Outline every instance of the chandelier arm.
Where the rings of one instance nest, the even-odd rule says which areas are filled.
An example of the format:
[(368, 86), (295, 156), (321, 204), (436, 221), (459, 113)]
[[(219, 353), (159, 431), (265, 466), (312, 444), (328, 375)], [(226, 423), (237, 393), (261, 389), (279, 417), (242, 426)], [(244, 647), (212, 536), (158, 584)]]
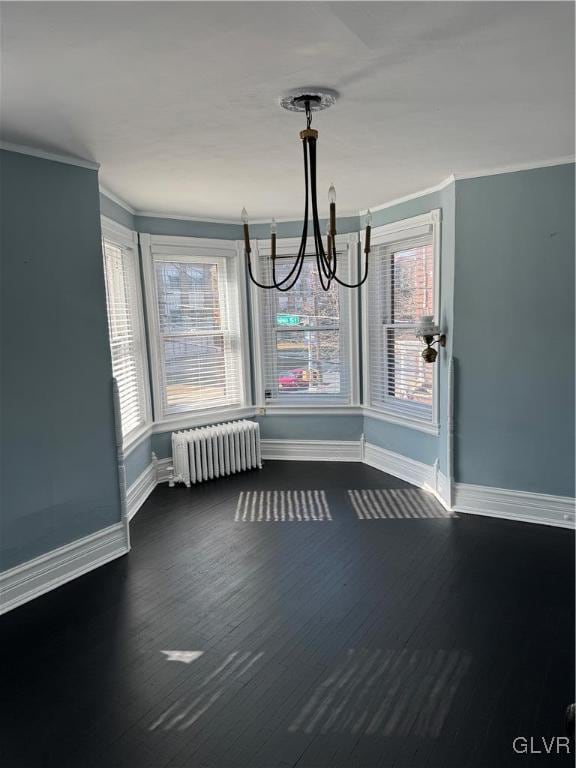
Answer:
[(290, 273), (281, 281), (279, 283), (274, 281), (272, 284), (268, 285), (262, 283), (254, 276), (251, 259), (250, 251), (246, 250), (245, 253), (246, 254), (249, 276), (252, 282), (258, 287), (262, 289), (269, 290), (274, 289), (286, 291), (293, 287), (299, 276), (302, 268), (301, 264), (296, 277), (286, 289), (282, 287), (292, 275), (298, 264), (298, 259)]
[(342, 286), (346, 288), (358, 288), (362, 286), (366, 282), (368, 275), (368, 253), (365, 253), (364, 268), (364, 274), (362, 278), (358, 283), (350, 284), (340, 279), (334, 274), (334, 279)]
[[(317, 264), (323, 290), (327, 291), (330, 287), (330, 283), (334, 276), (335, 270), (331, 264), (325, 253), (321, 234), (318, 214), (316, 176), (316, 139), (310, 139), (310, 150), (311, 185), (312, 208), (314, 235)], [(322, 276), (326, 278), (327, 282), (327, 288), (322, 278)]]

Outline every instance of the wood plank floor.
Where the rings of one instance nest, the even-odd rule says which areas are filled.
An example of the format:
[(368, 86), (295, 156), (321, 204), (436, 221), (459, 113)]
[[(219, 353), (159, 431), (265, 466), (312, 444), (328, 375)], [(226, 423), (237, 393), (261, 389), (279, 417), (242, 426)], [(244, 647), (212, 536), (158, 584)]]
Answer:
[[(565, 705), (574, 700), (574, 536), (567, 530), (471, 516), (450, 518), (414, 513), (414, 509), (435, 508), (404, 483), (361, 464), (267, 462), (265, 468), (191, 489), (158, 487), (132, 522), (132, 553), (2, 617), (1, 743), (3, 768), (422, 768), (458, 768), (573, 764), (573, 756), (517, 755), (511, 746), (515, 736), (540, 737), (562, 736)], [(349, 490), (382, 490), (381, 494), (348, 494)], [(324, 491), (326, 496), (277, 492)], [(375, 514), (365, 517), (363, 503)]]

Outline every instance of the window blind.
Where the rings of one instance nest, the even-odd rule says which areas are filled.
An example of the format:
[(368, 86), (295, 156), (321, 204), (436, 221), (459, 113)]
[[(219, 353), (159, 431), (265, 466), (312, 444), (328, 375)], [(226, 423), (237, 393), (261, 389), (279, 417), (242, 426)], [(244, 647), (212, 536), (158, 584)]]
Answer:
[(370, 272), (366, 294), (368, 326), (368, 367), (370, 406), (379, 409), (392, 409), (411, 417), (431, 421), (433, 412), (433, 365), (426, 364), (421, 357), (422, 343), (415, 335), (418, 319), (423, 315), (434, 315), (434, 265), (432, 235), (426, 235), (408, 240), (373, 246), (370, 258)]
[[(345, 403), (350, 400), (349, 337), (349, 312), (348, 289), (342, 288), (333, 282), (329, 291), (323, 292), (319, 282), (315, 257), (306, 257), (300, 278), (294, 287), (285, 292), (259, 289), (262, 337), (260, 341), (262, 357), (265, 401), (269, 403), (301, 404), (305, 401), (316, 403), (324, 402)], [(279, 248), (276, 273), (279, 281), (290, 272), (297, 253), (299, 242), (290, 245), (282, 244)], [(338, 251), (338, 275), (348, 282), (350, 272), (348, 248), (343, 242)], [(262, 243), (259, 247), (260, 274), (265, 282), (271, 281), (271, 259)]]
[(139, 273), (136, 248), (115, 243), (104, 236), (103, 250), (109, 333), (113, 373), (118, 383), (122, 430), (124, 439), (146, 423), (147, 415), (146, 372), (146, 357), (144, 337), (141, 316)]
[(154, 271), (157, 300), (161, 398), (164, 415), (214, 408), (220, 406), (232, 407), (242, 405), (243, 394), (238, 296), (238, 282), (235, 265), (231, 265), (227, 258), (186, 256), (178, 258), (174, 257), (154, 258)]

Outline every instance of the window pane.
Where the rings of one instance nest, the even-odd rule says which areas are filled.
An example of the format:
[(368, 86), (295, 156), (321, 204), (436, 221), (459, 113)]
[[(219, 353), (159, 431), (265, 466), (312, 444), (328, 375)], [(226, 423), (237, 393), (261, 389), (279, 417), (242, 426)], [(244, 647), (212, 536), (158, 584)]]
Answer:
[(156, 272), (159, 289), (159, 308), (160, 328), (163, 333), (187, 334), (197, 332), (219, 329), (221, 324), (218, 290), (218, 267), (214, 264), (199, 264), (164, 262), (157, 262)]
[(394, 322), (413, 322), (422, 315), (433, 314), (433, 274), (432, 245), (427, 245), (406, 251), (399, 251), (394, 254)]
[[(338, 327), (339, 321), (339, 293), (337, 285), (333, 284), (330, 290), (326, 292), (322, 290), (318, 278), (316, 260), (306, 259), (299, 280), (291, 290), (284, 293), (277, 291), (276, 302), (276, 326), (281, 327)], [(278, 281), (290, 273), (294, 259), (284, 260), (279, 260), (276, 276)]]
[(284, 395), (311, 394), (339, 394), (341, 386), (340, 357), (340, 340), (338, 331), (278, 331), (276, 335), (277, 368), (278, 374), (277, 384), (279, 393)]
[(137, 288), (138, 282), (135, 252), (125, 250), (110, 241), (104, 240), (104, 264), (109, 334), (113, 374), (118, 384), (122, 432), (124, 438), (145, 422), (145, 357), (142, 345)]
[(386, 328), (385, 333), (385, 343), (388, 349), (386, 371), (388, 395), (401, 400), (428, 406), (432, 406), (432, 396), (433, 366), (424, 362), (421, 356), (422, 344), (415, 336), (415, 329), (396, 329)]
[(224, 340), (222, 335), (211, 335), (199, 337), (191, 337), (181, 333), (179, 334), (168, 334), (163, 337), (163, 355), (165, 366), (165, 393), (167, 408), (172, 411), (186, 410), (188, 407), (210, 401), (220, 402), (226, 397), (226, 385), (225, 376), (226, 372)]
[[(323, 397), (330, 401), (346, 402), (349, 397), (349, 375), (347, 362), (349, 351), (348, 329), (349, 325), (348, 306), (349, 290), (342, 288), (334, 281), (328, 291), (323, 291), (319, 280), (316, 259), (308, 257), (304, 262), (298, 282), (287, 292), (275, 290), (261, 291), (263, 372), (266, 401), (302, 400), (307, 397), (316, 401)], [(278, 257), (275, 279), (280, 280), (289, 274), (295, 262), (297, 254), (296, 250), (291, 258)], [(347, 251), (339, 251), (338, 274), (344, 280), (349, 280), (349, 256)], [(262, 255), (261, 268), (265, 282), (271, 282), (271, 258)]]
[(373, 252), (373, 269), (368, 278), (368, 341), (370, 402), (374, 407), (396, 410), (423, 420), (431, 420), (433, 411), (433, 393), (434, 365), (425, 363), (421, 356), (423, 344), (416, 336), (416, 324), (421, 315), (434, 315), (434, 259), (432, 237), (428, 239), (389, 245), (376, 246)]
[(228, 289), (224, 263), (173, 260), (169, 262), (157, 261), (155, 267), (158, 301), (159, 335), (162, 381), (163, 408), (165, 413), (174, 413), (226, 405), (237, 405), (241, 399), (240, 348), (236, 324), (229, 322), (236, 313), (236, 306), (228, 306), (229, 302), (235, 302), (235, 291)]

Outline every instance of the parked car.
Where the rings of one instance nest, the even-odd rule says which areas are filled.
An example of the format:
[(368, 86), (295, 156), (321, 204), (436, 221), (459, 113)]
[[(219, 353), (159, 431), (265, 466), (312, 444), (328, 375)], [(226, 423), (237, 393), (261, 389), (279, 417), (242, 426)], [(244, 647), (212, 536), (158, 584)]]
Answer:
[(296, 368), (283, 373), (278, 378), (278, 387), (280, 390), (289, 389), (308, 389), (310, 385), (320, 385), (322, 378), (320, 372), (315, 369), (308, 369)]

